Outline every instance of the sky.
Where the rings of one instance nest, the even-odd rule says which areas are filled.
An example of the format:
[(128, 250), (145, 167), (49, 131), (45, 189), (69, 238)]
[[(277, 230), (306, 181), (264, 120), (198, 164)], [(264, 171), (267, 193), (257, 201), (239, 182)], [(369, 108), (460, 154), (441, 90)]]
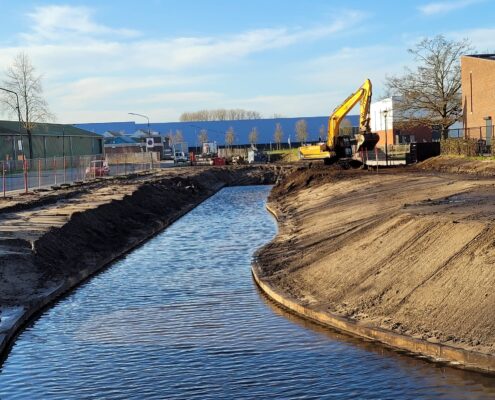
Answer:
[[(0, 82), (5, 79), (5, 70), (18, 52), (26, 52), (42, 79), (44, 95), (58, 123), (73, 123), (142, 120), (127, 113), (141, 113), (158, 122), (178, 121), (182, 112), (219, 108), (242, 108), (257, 111), (268, 118), (276, 114), (288, 117), (327, 115), (368, 78), (372, 79), (375, 99), (385, 96), (383, 85), (387, 76), (401, 74), (405, 65), (414, 66), (414, 61), (406, 50), (423, 38), (441, 34), (451, 39), (469, 38), (478, 52), (495, 52), (495, 0), (360, 1), (306, 0), (172, 0), (66, 1), (0, 0), (3, 19), (0, 28)], [(9, 116), (0, 110), (0, 118), (5, 119)]]

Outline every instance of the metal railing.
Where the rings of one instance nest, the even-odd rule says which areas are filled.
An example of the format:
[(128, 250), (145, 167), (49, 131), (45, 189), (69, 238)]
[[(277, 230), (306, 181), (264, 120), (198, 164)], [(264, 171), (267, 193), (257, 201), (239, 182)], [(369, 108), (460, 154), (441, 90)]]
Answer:
[(458, 128), (454, 128), (448, 129), (448, 137), (451, 138), (474, 139), (482, 140), (486, 140), (490, 146), (492, 138), (493, 137), (494, 129), (492, 126), (478, 126), (480, 127)]
[(10, 192), (18, 191), (25, 192), (40, 190), (53, 187), (58, 188), (65, 185), (92, 180), (107, 176), (116, 176), (152, 170), (160, 166), (156, 158), (150, 153), (144, 153), (141, 158), (123, 156), (118, 159), (110, 160), (108, 163), (102, 155), (56, 157), (19, 160), (8, 160), (0, 161), (1, 195), (5, 197)]
[(363, 164), (371, 166), (387, 166), (406, 165), (408, 157), (410, 153), (410, 144), (405, 145), (387, 145), (377, 146), (372, 150), (362, 150), (356, 153), (355, 158), (359, 159)]
[[(454, 142), (448, 143), (444, 143), (442, 146), (442, 152), (446, 154), (450, 154), (486, 156), (492, 156), (494, 149), (492, 145), (494, 132), (493, 126), (482, 126), (478, 127), (460, 128), (448, 129), (448, 139), (454, 139)], [(459, 139), (459, 143), (455, 145), (456, 139)]]

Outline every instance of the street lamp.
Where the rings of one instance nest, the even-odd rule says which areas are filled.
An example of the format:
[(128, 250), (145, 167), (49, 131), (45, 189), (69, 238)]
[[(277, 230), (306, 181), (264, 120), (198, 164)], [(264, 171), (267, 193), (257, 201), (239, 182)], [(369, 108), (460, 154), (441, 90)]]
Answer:
[(388, 140), (387, 121), (388, 109), (386, 109), (383, 111), (384, 121), (385, 139), (385, 156), (386, 166), (388, 166)]
[(149, 136), (151, 136), (150, 127), (150, 121), (148, 116), (141, 114), (129, 112), (128, 114), (142, 117), (147, 119), (148, 132)]
[[(148, 133), (148, 134), (151, 138), (150, 124), (149, 117), (145, 115), (142, 114), (129, 112), (128, 114), (142, 117), (147, 119)], [(148, 149), (146, 145), (146, 152), (148, 152)]]
[[(13, 94), (16, 96), (16, 100), (18, 115), (19, 131), (19, 135), (21, 139), (21, 143), (22, 143), (21, 122), (21, 118), (19, 102), (18, 95), (17, 93), (11, 90), (5, 88), (1, 88), (0, 86), (0, 90)], [(14, 148), (15, 150), (15, 146), (14, 144)], [(23, 154), (24, 156), (24, 152), (23, 150)]]

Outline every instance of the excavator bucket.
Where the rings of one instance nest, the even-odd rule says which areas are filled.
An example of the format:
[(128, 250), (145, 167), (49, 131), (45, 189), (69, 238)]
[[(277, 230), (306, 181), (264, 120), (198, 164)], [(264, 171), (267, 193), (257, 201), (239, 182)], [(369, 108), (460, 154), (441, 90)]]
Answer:
[(373, 150), (378, 142), (379, 140), (379, 135), (375, 133), (363, 133), (365, 134), (360, 134), (356, 136), (357, 142), (357, 151), (364, 150)]

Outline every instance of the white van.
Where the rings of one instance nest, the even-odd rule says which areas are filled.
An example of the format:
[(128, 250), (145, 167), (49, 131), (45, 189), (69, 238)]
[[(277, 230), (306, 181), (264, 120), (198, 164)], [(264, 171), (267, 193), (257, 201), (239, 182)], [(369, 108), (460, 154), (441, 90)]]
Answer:
[(189, 161), (188, 156), (183, 152), (175, 152), (174, 159), (174, 163), (177, 164), (184, 163), (188, 163)]

